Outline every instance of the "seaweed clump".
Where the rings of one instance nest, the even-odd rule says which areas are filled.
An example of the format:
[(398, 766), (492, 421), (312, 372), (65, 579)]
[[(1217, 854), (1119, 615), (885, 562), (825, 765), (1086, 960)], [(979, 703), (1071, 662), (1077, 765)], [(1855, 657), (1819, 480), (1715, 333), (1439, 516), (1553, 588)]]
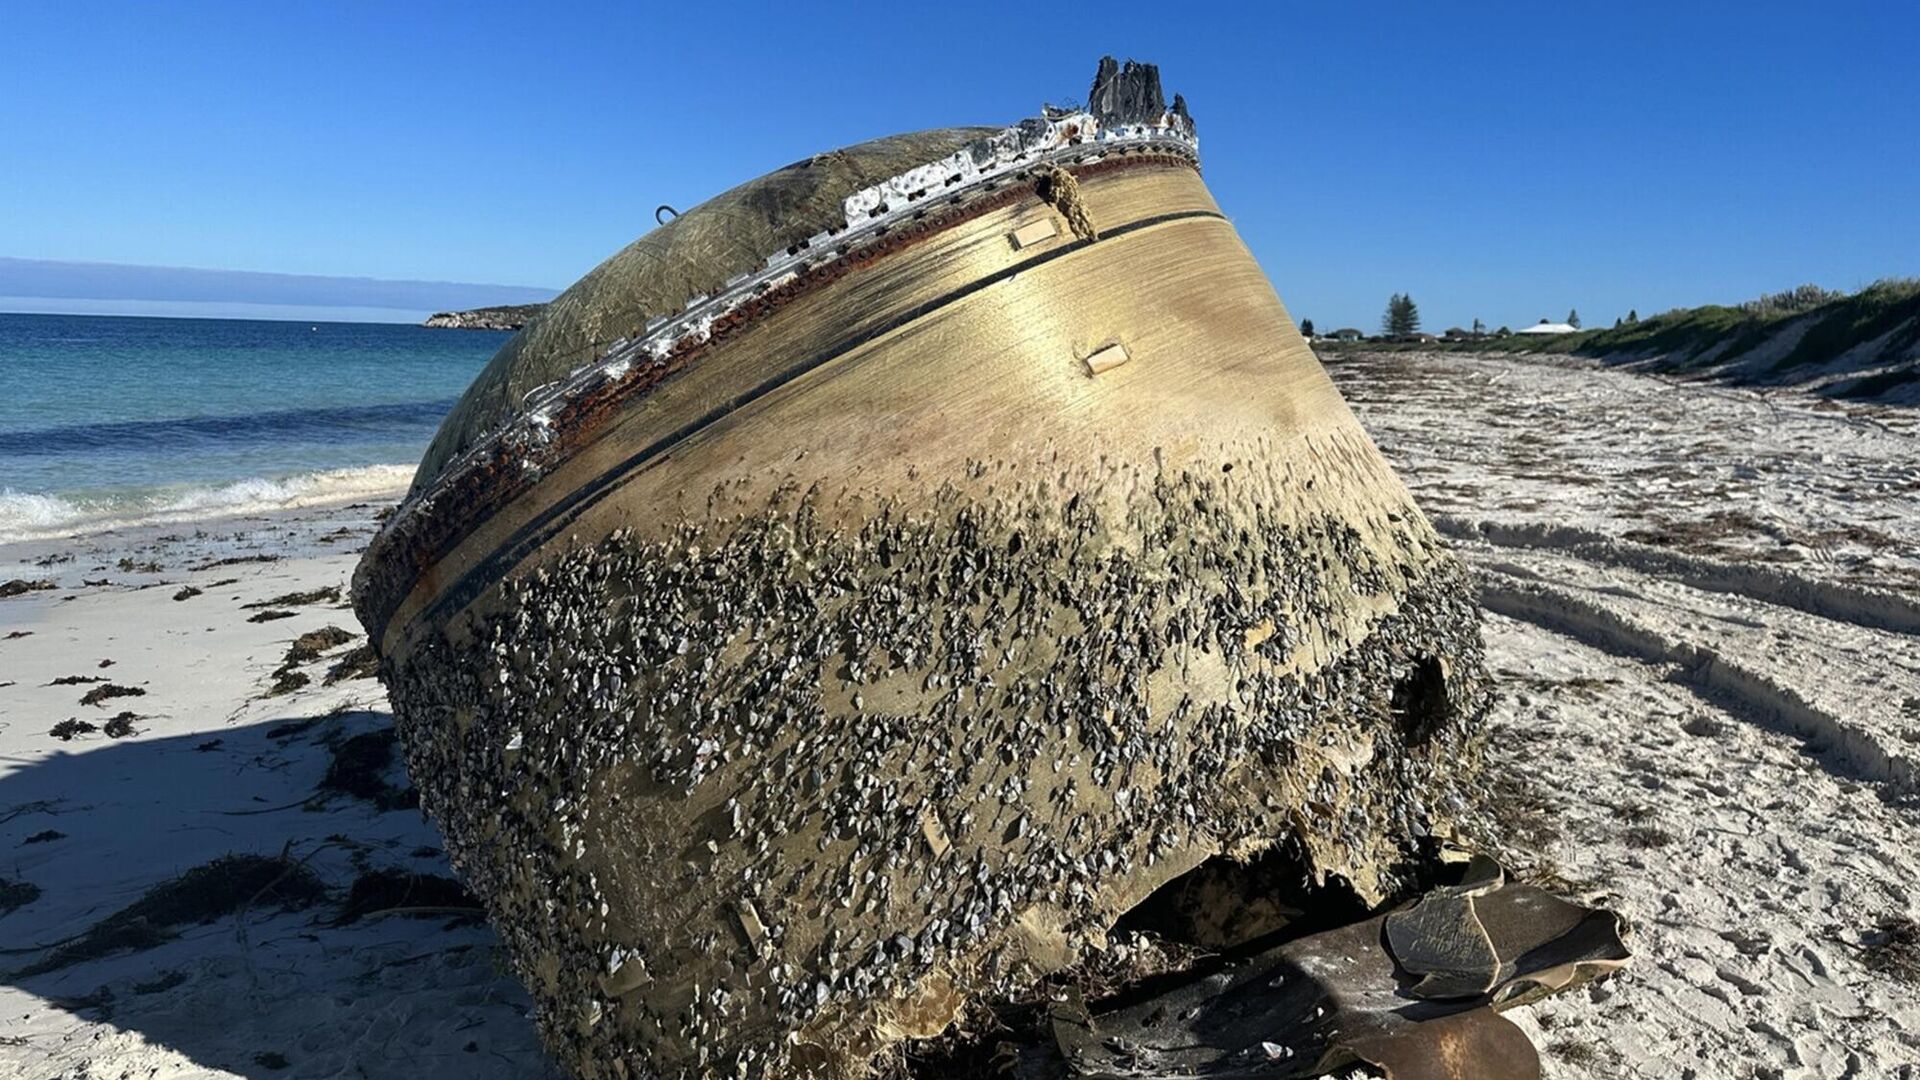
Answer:
[(1864, 959), (1870, 969), (1908, 983), (1920, 985), (1920, 922), (1904, 916), (1894, 916), (1882, 920), (1874, 933), (1868, 937)]
[(387, 913), (426, 916), (454, 915), (463, 919), (480, 917), (485, 913), (479, 902), (458, 882), (451, 878), (435, 874), (411, 872), (393, 868), (381, 868), (365, 872), (353, 882), (336, 925), (346, 925), (372, 915)]
[(19, 977), (43, 974), (121, 951), (138, 951), (157, 947), (176, 936), (176, 927), (208, 923), (259, 905), (272, 905), (283, 911), (306, 909), (324, 898), (325, 886), (309, 868), (285, 856), (234, 854), (221, 857), (153, 887), (132, 904), (98, 922), (83, 933), (57, 946), (40, 960), (14, 973)]
[(5, 915), (38, 899), (41, 894), (39, 887), (29, 882), (24, 881), (0, 878), (0, 915)]
[(418, 805), (419, 797), (415, 788), (395, 786), (385, 778), (393, 761), (396, 733), (391, 727), (354, 735), (333, 747), (333, 758), (319, 786), (324, 791), (336, 792), (367, 800), (383, 811), (414, 808)]

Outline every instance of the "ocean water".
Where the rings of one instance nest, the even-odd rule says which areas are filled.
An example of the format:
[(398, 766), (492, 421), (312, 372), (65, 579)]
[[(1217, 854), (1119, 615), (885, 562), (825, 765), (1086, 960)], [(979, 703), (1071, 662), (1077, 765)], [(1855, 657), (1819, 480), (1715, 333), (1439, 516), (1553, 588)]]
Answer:
[(0, 314), (0, 540), (63, 534), (125, 522), (183, 519), (390, 490), (406, 483), (440, 420), (507, 335), (503, 332), (434, 329), (391, 324)]

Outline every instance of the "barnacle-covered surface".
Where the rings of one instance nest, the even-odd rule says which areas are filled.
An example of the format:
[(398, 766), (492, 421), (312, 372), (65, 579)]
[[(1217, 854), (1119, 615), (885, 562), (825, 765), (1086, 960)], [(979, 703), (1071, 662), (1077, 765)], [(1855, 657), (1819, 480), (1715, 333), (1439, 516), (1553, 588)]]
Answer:
[[(392, 685), (411, 768), (463, 874), (484, 897), (539, 1001), (547, 1039), (582, 1076), (721, 1071), (849, 1070), (896, 1038), (937, 1034), (968, 995), (1009, 993), (1097, 948), (1110, 921), (1166, 881), (1221, 850), (1249, 854), (1285, 836), (1302, 840), (1317, 873), (1342, 875), (1373, 902), (1396, 892), (1419, 844), (1465, 797), (1482, 694), (1477, 620), (1462, 576), (1419, 519), (1352, 521), (1311, 509), (1257, 458), (1227, 459), (1232, 468), (1107, 478), (1130, 499), (1074, 498), (1087, 470), (980, 463), (966, 478), (875, 505), (863, 520), (817, 489), (651, 536), (623, 534), (579, 545), (477, 606), (450, 640), (423, 640)], [(1364, 632), (1330, 656), (1356, 611)]]

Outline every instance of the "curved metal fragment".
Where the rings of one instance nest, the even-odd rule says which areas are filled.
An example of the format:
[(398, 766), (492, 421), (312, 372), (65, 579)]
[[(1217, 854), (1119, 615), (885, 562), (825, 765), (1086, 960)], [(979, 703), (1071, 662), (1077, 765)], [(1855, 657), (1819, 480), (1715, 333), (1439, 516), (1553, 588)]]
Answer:
[[(1532, 887), (1477, 876), (1468, 883), (1439, 889), (1405, 909), (1291, 942), (1231, 963), (1168, 993), (1112, 1011), (1091, 1015), (1069, 1003), (1054, 1012), (1054, 1035), (1073, 1075), (1094, 1080), (1200, 1077), (1216, 1080), (1313, 1076), (1360, 1061), (1382, 1069), (1391, 1080), (1538, 1080), (1539, 1057), (1523, 1033), (1495, 1012), (1612, 973), (1630, 958), (1616, 914), (1572, 904)], [(1429, 992), (1437, 985), (1450, 991), (1442, 998)]]

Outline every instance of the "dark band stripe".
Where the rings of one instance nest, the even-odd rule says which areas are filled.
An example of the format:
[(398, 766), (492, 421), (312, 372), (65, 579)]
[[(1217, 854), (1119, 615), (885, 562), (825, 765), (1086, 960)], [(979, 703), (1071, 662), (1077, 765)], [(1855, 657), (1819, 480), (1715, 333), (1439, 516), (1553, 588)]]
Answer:
[[(413, 618), (442, 618), (466, 606), (492, 583), (621, 485), (632, 474), (659, 461), (672, 448), (746, 406), (883, 335), (1021, 273), (1084, 248), (1092, 241), (1076, 240), (990, 274), (941, 295), (922, 302), (807, 359), (791, 365), (648, 444), (559, 499), (516, 530), (493, 553), (448, 585)], [(1192, 210), (1156, 215), (1101, 231), (1104, 240), (1170, 222), (1199, 218), (1226, 219), (1216, 211)], [(389, 611), (374, 639), (383, 641), (391, 618)]]

